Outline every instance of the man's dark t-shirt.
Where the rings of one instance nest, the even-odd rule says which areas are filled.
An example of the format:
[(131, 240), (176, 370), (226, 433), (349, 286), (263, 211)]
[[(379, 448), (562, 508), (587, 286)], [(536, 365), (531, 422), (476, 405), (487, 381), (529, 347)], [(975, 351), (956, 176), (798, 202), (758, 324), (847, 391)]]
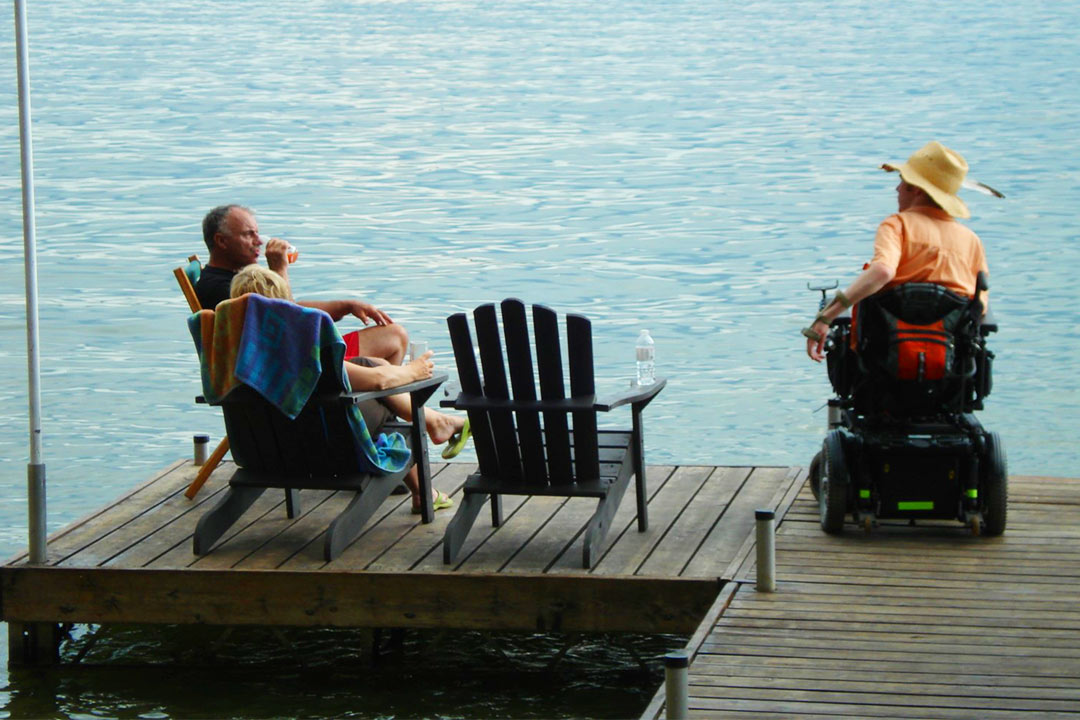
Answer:
[(230, 298), (230, 284), (236, 273), (230, 270), (209, 266), (204, 266), (201, 271), (199, 279), (194, 288), (202, 309), (213, 309), (221, 302)]

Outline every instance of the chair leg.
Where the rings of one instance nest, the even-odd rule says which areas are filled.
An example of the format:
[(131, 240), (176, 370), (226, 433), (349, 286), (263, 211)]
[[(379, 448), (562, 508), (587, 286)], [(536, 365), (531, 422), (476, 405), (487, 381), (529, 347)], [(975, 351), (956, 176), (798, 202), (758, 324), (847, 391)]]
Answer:
[(482, 493), (472, 493), (463, 495), (458, 509), (444, 531), (443, 546), (444, 564), (451, 564), (455, 562), (464, 542), (488, 496)]
[(326, 530), (324, 544), (324, 559), (329, 562), (338, 556), (348, 544), (353, 541), (367, 522), (400, 482), (400, 474), (372, 477), (363, 490), (356, 493), (346, 508), (334, 519)]
[(584, 536), (583, 559), (583, 567), (590, 570), (599, 560), (606, 536), (609, 530), (616, 512), (629, 484), (630, 470), (624, 462), (624, 468), (617, 479), (610, 486), (607, 494), (599, 502), (596, 510), (590, 520)]
[(417, 477), (420, 496), (421, 517), (424, 524), (431, 524), (434, 520), (434, 509), (430, 468), (427, 450), (427, 437), (425, 427), (425, 413), (422, 398), (410, 394), (410, 399), (413, 418), (410, 430), (410, 446), (417, 471)]
[(493, 527), (498, 527), (502, 525), (503, 519), (502, 496), (497, 494), (491, 496), (491, 514)]
[(302, 509), (299, 490), (294, 488), (285, 489), (286, 505), (286, 511), (288, 519), (293, 519), (297, 517), (302, 513)]
[(646, 478), (646, 470), (644, 460), (643, 431), (640, 408), (634, 408), (632, 415), (632, 432), (631, 445), (633, 468), (635, 476), (638, 532), (645, 532), (648, 528), (648, 502)]
[(246, 487), (230, 486), (222, 500), (199, 519), (193, 537), (193, 552), (197, 555), (206, 554), (228, 529), (232, 526), (266, 489), (261, 487)]
[(228, 437), (224, 437), (209, 457), (185, 492), (185, 496), (189, 499), (193, 499), (212, 473), (220, 463), (224, 456), (228, 451), (230, 446)]

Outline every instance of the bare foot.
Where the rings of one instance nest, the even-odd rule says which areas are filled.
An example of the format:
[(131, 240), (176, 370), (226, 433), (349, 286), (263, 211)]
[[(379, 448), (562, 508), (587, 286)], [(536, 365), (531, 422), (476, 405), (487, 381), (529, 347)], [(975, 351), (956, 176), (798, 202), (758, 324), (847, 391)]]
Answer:
[(446, 442), (463, 428), (465, 420), (463, 416), (449, 415), (433, 410), (425, 410), (425, 424), (432, 444), (439, 445)]
[(420, 357), (413, 360), (399, 367), (409, 378), (408, 382), (423, 380), (431, 377), (434, 365), (430, 358), (434, 352), (429, 350)]

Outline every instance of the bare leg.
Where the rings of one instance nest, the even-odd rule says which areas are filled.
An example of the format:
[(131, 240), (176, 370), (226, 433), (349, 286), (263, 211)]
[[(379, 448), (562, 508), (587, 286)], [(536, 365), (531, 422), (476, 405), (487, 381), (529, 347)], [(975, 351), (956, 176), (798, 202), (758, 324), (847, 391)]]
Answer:
[(359, 345), (358, 355), (371, 358), (382, 359), (393, 365), (400, 365), (406, 356), (408, 345), (408, 334), (402, 325), (395, 324), (368, 327), (359, 331), (357, 336)]
[[(412, 498), (412, 508), (419, 509), (421, 504), (420, 499), (420, 494), (418, 474), (416, 465), (414, 464), (403, 479), (403, 482), (410, 491)], [(432, 488), (432, 495), (433, 500), (437, 499), (439, 495), (439, 491)]]
[[(351, 386), (355, 388), (384, 387), (395, 387), (406, 382), (413, 377), (429, 377), (431, 373), (430, 350), (426, 355), (403, 366), (391, 366), (391, 362), (384, 359), (367, 356), (356, 358), (345, 364), (345, 368), (349, 375)], [(425, 426), (432, 443), (438, 445), (446, 442), (463, 428), (465, 420), (462, 416), (449, 415), (433, 409), (425, 409)], [(412, 410), (410, 398), (405, 394), (398, 394), (379, 399), (395, 416), (407, 422), (412, 422)], [(418, 362), (422, 367), (426, 362), (426, 371), (416, 368)], [(386, 378), (388, 372), (397, 377)]]
[[(436, 410), (425, 408), (424, 416), (426, 429), (432, 444), (439, 445), (448, 441), (453, 435), (461, 430), (464, 424), (464, 417), (446, 414)], [(412, 410), (409, 396), (405, 394), (400, 394), (382, 398), (382, 402), (398, 417), (407, 422), (412, 422)]]
[(413, 507), (419, 507), (420, 503), (418, 474), (415, 463), (410, 469), (402, 481), (409, 490), (412, 496), (412, 501)]

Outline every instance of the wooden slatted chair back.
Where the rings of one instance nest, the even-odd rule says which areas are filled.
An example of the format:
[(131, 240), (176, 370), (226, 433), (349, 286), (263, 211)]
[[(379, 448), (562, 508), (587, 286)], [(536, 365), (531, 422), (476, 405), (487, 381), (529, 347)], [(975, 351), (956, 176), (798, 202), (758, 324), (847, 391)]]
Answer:
[(460, 312), (447, 319), (463, 394), (498, 406), (468, 410), (480, 472), (486, 476), (538, 485), (560, 485), (599, 478), (596, 412), (591, 408), (596, 396), (590, 321), (581, 315), (568, 315), (566, 321), (567, 352), (570, 394), (566, 393), (557, 313), (542, 305), (532, 306), (535, 364), (525, 305), (515, 298), (501, 302), (502, 334), (494, 304), (481, 305), (473, 313), (480, 363), (478, 367), (467, 316)]
[(329, 396), (336, 398), (342, 390), (340, 380), (335, 381), (333, 372), (325, 368), (317, 388), (303, 409), (295, 419), (290, 419), (251, 388), (244, 386), (235, 389), (221, 405), (233, 458), (238, 467), (253, 471), (297, 477), (326, 476), (357, 472), (357, 454), (354, 434), (348, 421), (346, 406), (339, 402), (319, 403), (318, 398)]

